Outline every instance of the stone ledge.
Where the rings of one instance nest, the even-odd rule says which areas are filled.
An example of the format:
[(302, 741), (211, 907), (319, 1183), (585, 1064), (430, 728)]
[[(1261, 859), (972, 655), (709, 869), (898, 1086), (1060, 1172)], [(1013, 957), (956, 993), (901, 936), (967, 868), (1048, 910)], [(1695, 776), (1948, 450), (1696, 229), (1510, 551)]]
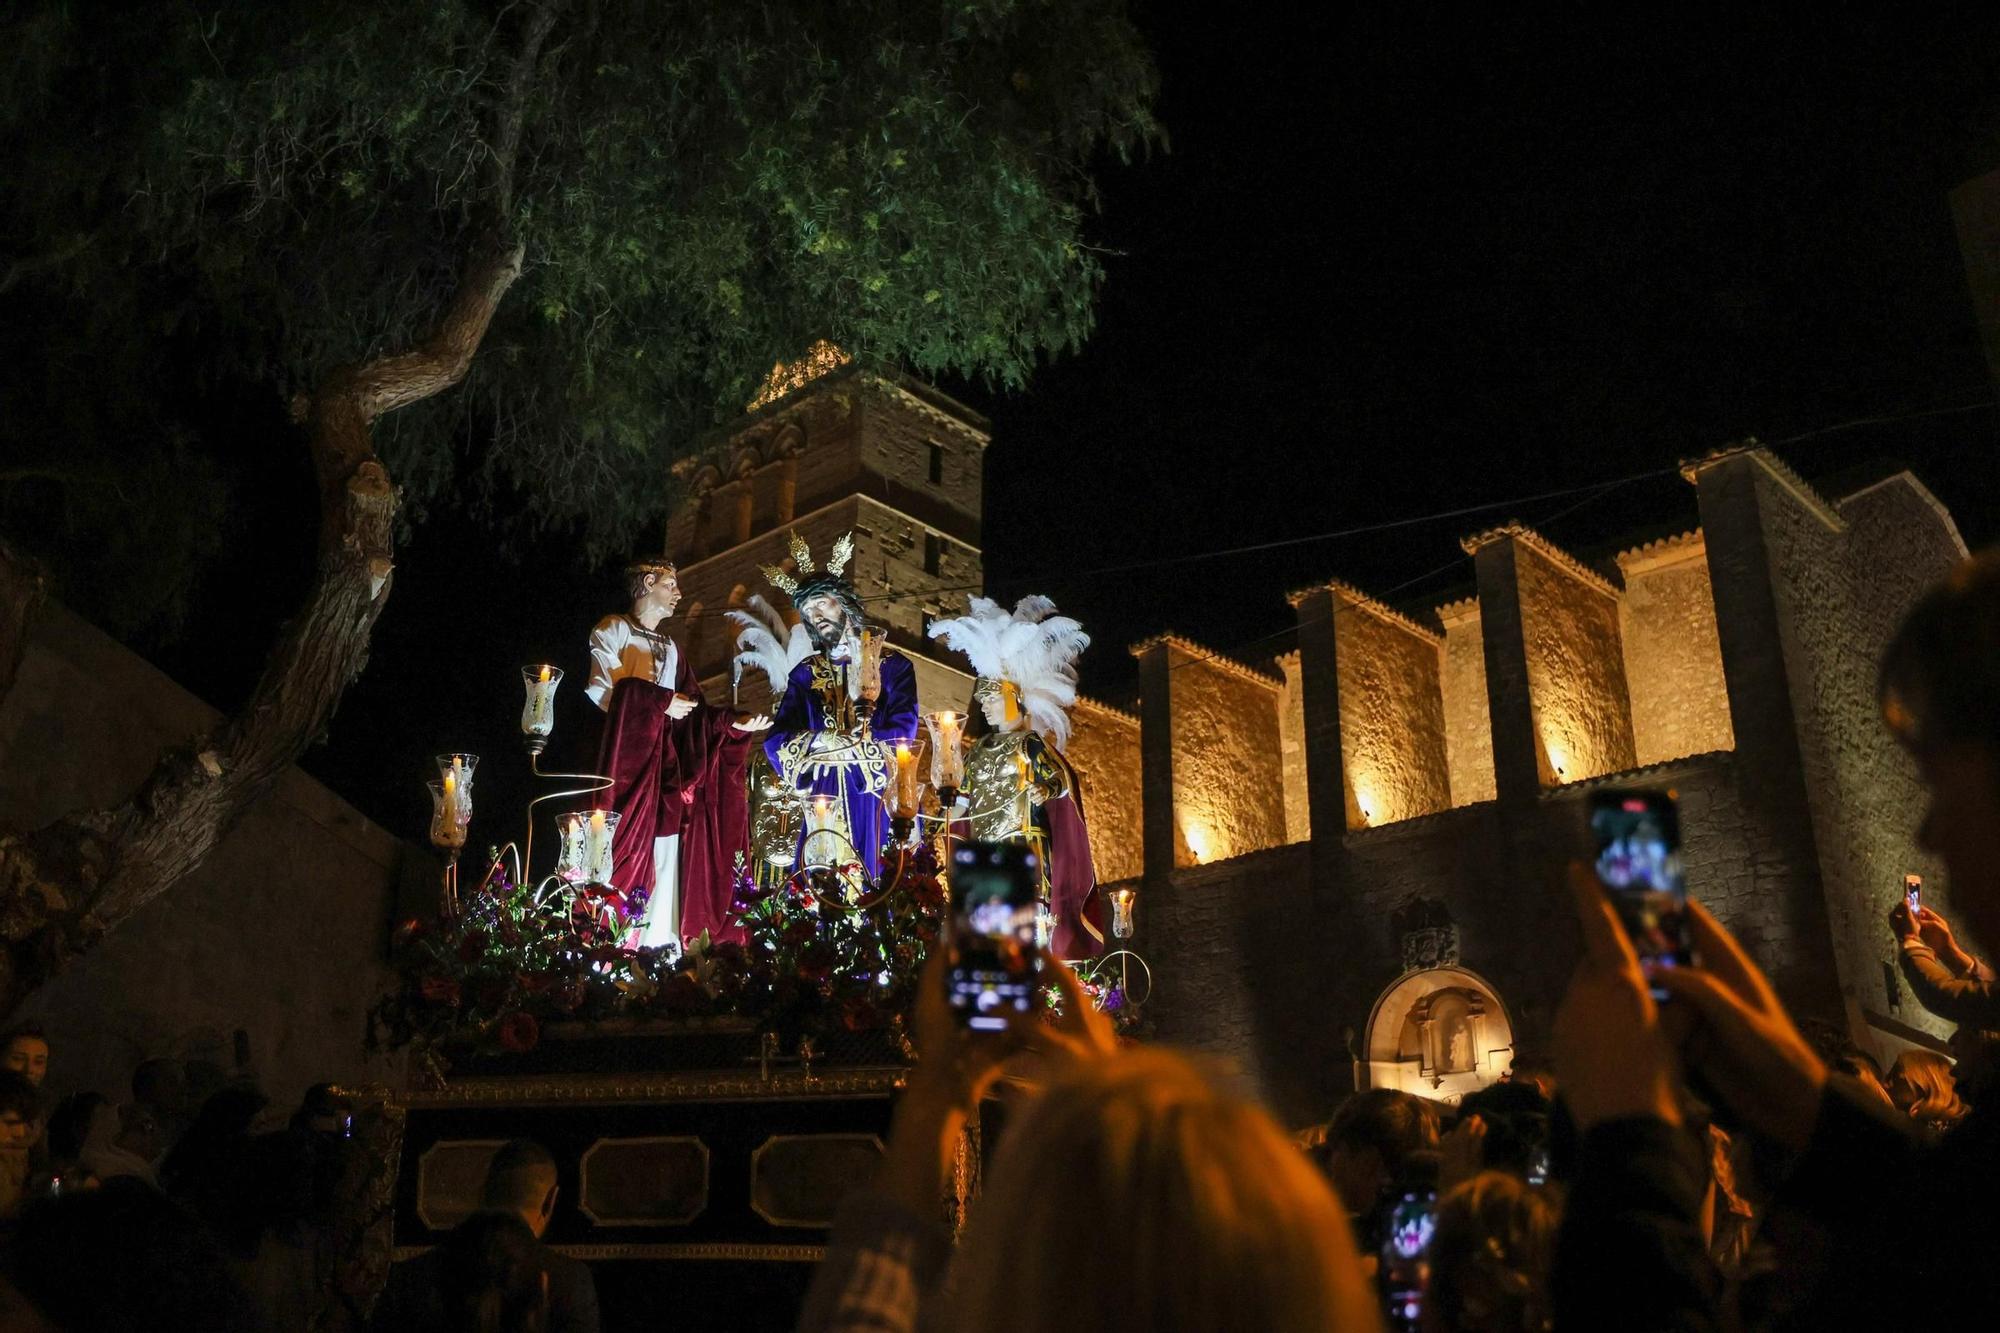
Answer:
[(1327, 581), (1323, 586), (1344, 602), (1366, 611), (1385, 623), (1413, 634), (1434, 646), (1443, 644), (1443, 636), (1440, 631), (1424, 625), (1346, 582), (1336, 579)]
[(1462, 538), (1460, 544), (1467, 555), (1473, 555), (1485, 546), (1511, 539), (1531, 549), (1585, 585), (1615, 601), (1621, 596), (1620, 591), (1612, 582), (1520, 521), (1510, 521)]
[(1282, 689), (1284, 684), (1282, 678), (1260, 670), (1217, 651), (1209, 649), (1178, 634), (1169, 631), (1154, 635), (1130, 646), (1129, 651), (1134, 658), (1140, 656), (1153, 647), (1164, 646), (1177, 649), (1196, 659), (1196, 663), (1214, 666), (1228, 673), (1275, 690)]
[(1705, 557), (1705, 539), (1699, 527), (1686, 532), (1659, 539), (1619, 552), (1614, 559), (1628, 581), (1632, 576)]
[(1732, 750), (1715, 750), (1659, 761), (1646, 765), (1576, 780), (1543, 790), (1539, 796), (1544, 800), (1605, 787), (1631, 785), (1634, 780), (1662, 774), (1670, 770), (1699, 767), (1725, 766), (1733, 763), (1736, 751)]
[(1719, 448), (1692, 460), (1684, 460), (1680, 465), (1681, 476), (1691, 484), (1697, 484), (1700, 474), (1709, 468), (1740, 458), (1747, 458), (1759, 465), (1767, 474), (1834, 532), (1844, 532), (1846, 524), (1834, 507), (1794, 470), (1768, 448), (1752, 437), (1740, 443)]

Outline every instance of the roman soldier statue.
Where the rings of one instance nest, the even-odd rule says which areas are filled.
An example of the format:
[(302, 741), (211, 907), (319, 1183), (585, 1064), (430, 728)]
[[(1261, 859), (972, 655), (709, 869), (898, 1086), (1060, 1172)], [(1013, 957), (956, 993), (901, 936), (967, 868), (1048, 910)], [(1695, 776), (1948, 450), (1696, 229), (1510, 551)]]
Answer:
[(1090, 641), (1075, 619), (1055, 615), (1055, 605), (1044, 596), (1023, 597), (1011, 614), (989, 598), (972, 597), (965, 616), (935, 622), (929, 633), (968, 658), (976, 674), (972, 711), (986, 726), (969, 745), (965, 765), (964, 822), (968, 836), (981, 841), (1024, 841), (1035, 847), (1042, 864), (1051, 949), (1064, 959), (1098, 955), (1104, 944), (1104, 922), (1076, 775), (1062, 751), (1070, 731), (1069, 710), (1077, 699), (1075, 660)]
[(738, 662), (762, 666), (780, 697), (763, 750), (780, 786), (797, 792), (805, 805), (792, 862), (800, 867), (859, 863), (871, 880), (878, 877), (888, 823), (882, 796), (894, 778), (896, 745), (913, 745), (919, 723), (914, 667), (905, 656), (884, 646), (880, 632), (869, 627), (856, 589), (843, 573), (854, 552), (851, 534), (836, 541), (822, 571), (817, 568), (807, 544), (794, 533), (789, 542), (795, 574), (771, 565), (763, 570), (770, 583), (788, 595), (801, 620), (787, 630), (762, 599), (752, 599), (753, 613), (731, 612), (740, 625)]
[(733, 893), (733, 856), (747, 845), (747, 814), (740, 790), (731, 792), (730, 774), (739, 788), (750, 734), (769, 728), (769, 718), (740, 716), (708, 705), (685, 654), (662, 627), (681, 600), (675, 565), (664, 557), (637, 561), (626, 569), (631, 608), (602, 619), (591, 632), (588, 696), (606, 715), (596, 771), (614, 780), (610, 792), (598, 797), (620, 816), (613, 838), (613, 885), (644, 910), (638, 943), (645, 947), (679, 947), (683, 930), (698, 934), (717, 903), (726, 912)]

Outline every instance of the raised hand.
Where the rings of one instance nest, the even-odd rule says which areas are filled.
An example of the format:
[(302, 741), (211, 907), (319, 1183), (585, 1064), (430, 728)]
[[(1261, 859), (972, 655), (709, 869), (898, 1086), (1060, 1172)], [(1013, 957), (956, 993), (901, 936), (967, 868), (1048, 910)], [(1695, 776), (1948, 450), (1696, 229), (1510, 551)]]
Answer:
[(1571, 863), (1568, 879), (1584, 935), (1584, 955), (1554, 1019), (1554, 1046), (1562, 1081), (1562, 1093), (1581, 1129), (1619, 1118), (1645, 1116), (1679, 1124), (1675, 1057), (1635, 953), (1593, 871), (1580, 861)]
[(1977, 961), (1956, 942), (1955, 935), (1947, 919), (1927, 905), (1919, 908), (1916, 915), (1916, 933), (1954, 972), (1962, 974), (1972, 971)]
[(666, 707), (666, 716), (671, 720), (679, 720), (685, 718), (697, 707), (698, 701), (694, 698), (676, 693)]
[(773, 719), (764, 713), (754, 715), (740, 715), (732, 723), (733, 729), (739, 732), (750, 734), (761, 732), (770, 729), (773, 724)]
[(1693, 937), (1703, 965), (1696, 969), (1662, 969), (1654, 981), (1693, 1013), (1695, 1021), (1682, 1053), (1689, 1068), (1701, 1070), (1708, 1084), (1746, 1123), (1782, 1145), (1801, 1150), (1810, 1138), (1827, 1078), (1827, 1068), (1791, 1021), (1766, 977), (1734, 939), (1699, 903), (1688, 903)]

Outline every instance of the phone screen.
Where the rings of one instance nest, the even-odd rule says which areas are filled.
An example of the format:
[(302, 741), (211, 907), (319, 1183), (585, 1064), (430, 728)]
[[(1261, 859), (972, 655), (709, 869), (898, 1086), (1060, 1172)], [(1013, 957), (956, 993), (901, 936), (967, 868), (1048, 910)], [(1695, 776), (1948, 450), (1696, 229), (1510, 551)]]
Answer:
[[(1595, 869), (1648, 976), (1665, 968), (1692, 966), (1695, 960), (1690, 938), (1679, 839), (1677, 806), (1671, 794), (1662, 791), (1613, 790), (1592, 794), (1590, 810), (1591, 829), (1596, 845)], [(1654, 986), (1653, 996), (1664, 1000), (1666, 992)]]
[(1436, 1230), (1436, 1193), (1432, 1190), (1407, 1190), (1391, 1208), (1381, 1251), (1380, 1278), (1390, 1328), (1401, 1330), (1419, 1329), (1430, 1266), (1429, 1250)]
[(959, 1022), (976, 1031), (1004, 1030), (1013, 1015), (1031, 1012), (1040, 971), (1040, 958), (1036, 948), (1037, 858), (1031, 850), (1018, 844), (967, 842), (954, 847), (951, 880), (953, 962), (948, 981), (948, 997)]
[(1920, 876), (1914, 875), (1905, 875), (1905, 891), (1907, 907), (1913, 918), (1918, 913), (1920, 906), (1922, 880)]

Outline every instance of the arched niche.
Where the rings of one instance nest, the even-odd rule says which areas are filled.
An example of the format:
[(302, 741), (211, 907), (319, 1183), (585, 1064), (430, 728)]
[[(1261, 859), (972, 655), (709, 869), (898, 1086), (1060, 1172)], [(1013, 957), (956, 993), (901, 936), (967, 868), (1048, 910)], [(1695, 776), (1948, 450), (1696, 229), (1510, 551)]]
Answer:
[(1495, 1082), (1511, 1068), (1514, 1051), (1511, 1021), (1493, 985), (1469, 970), (1451, 965), (1408, 972), (1383, 992), (1369, 1016), (1364, 1052), (1365, 1086), (1402, 1089), (1433, 1100), (1456, 1104), (1463, 1096)]

